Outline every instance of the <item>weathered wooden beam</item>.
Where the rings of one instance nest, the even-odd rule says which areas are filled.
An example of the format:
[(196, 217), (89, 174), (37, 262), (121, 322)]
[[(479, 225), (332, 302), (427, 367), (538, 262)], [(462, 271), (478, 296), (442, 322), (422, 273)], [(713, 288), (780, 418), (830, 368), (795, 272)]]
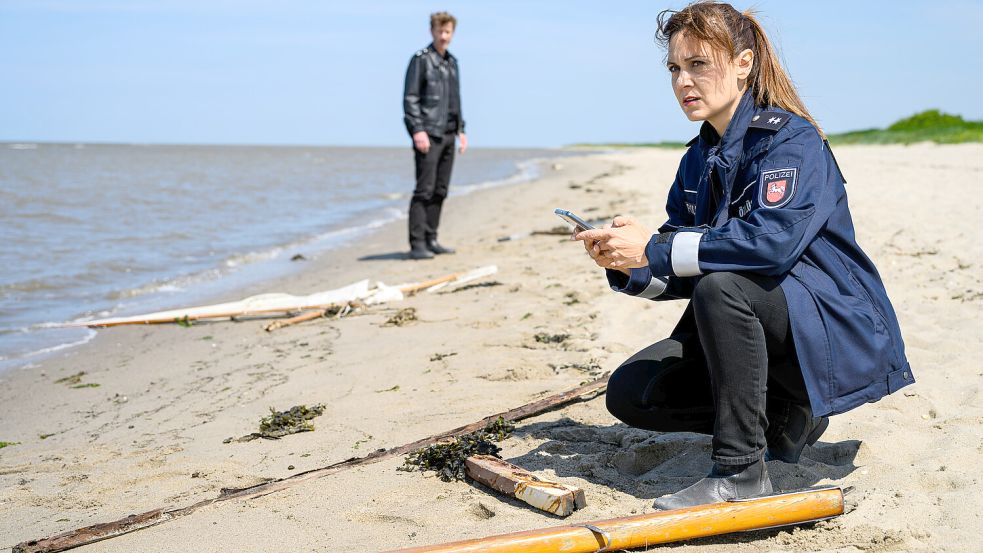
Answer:
[(536, 508), (564, 517), (570, 515), (574, 510), (587, 506), (583, 490), (575, 486), (544, 480), (528, 471), (499, 458), (488, 455), (476, 455), (467, 458), (465, 462), (467, 475), (473, 479), (497, 491), (520, 500)]
[(94, 525), (70, 531), (51, 537), (24, 542), (14, 546), (11, 553), (53, 553), (111, 538), (169, 521), (190, 514), (202, 507), (223, 501), (235, 499), (250, 499), (263, 496), (292, 487), (304, 482), (328, 476), (355, 467), (373, 463), (408, 453), (440, 441), (483, 429), (500, 417), (510, 421), (518, 421), (535, 416), (577, 401), (593, 399), (604, 392), (609, 374), (565, 392), (559, 393), (442, 433), (389, 449), (381, 449), (362, 457), (352, 458), (323, 467), (299, 473), (286, 478), (244, 488), (223, 488), (218, 497), (204, 500), (182, 508), (159, 508), (112, 522)]

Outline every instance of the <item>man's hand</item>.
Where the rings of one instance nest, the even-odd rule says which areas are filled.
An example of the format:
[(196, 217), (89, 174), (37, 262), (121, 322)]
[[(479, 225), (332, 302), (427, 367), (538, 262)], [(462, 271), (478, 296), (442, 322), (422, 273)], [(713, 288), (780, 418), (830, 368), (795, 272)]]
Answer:
[(468, 142), (466, 134), (465, 135), (463, 132), (458, 135), (459, 141), (459, 153), (464, 154), (468, 147)]
[(414, 146), (417, 150), (424, 154), (428, 153), (431, 145), (429, 137), (425, 131), (418, 131), (412, 135)]
[(653, 234), (631, 216), (620, 216), (615, 218), (610, 226), (606, 224), (604, 228), (584, 231), (574, 235), (574, 239), (584, 241), (588, 252), (598, 265), (604, 268), (626, 271), (627, 269), (644, 267), (648, 265), (645, 248)]

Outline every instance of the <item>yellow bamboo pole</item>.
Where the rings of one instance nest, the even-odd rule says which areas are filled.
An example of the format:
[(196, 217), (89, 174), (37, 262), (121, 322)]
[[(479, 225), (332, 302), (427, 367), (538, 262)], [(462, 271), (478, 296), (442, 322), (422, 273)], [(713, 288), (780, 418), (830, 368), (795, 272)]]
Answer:
[(809, 522), (837, 516), (843, 513), (843, 497), (841, 488), (835, 487), (782, 494), (753, 499), (713, 504), (573, 525), (535, 530), (443, 544), (392, 551), (388, 553), (460, 553), (473, 552), (492, 553), (521, 551), (525, 553), (592, 553), (637, 548), (715, 535)]

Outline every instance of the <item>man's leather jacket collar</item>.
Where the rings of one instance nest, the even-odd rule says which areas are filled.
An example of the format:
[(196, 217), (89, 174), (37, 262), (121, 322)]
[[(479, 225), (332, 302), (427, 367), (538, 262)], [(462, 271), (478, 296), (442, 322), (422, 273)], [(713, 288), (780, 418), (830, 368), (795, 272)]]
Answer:
[(443, 59), (447, 61), (456, 61), (456, 57), (448, 50), (446, 52), (446, 56), (442, 56), (436, 49), (432, 42), (427, 46), (426, 50), (430, 53), (434, 54), (438, 59)]

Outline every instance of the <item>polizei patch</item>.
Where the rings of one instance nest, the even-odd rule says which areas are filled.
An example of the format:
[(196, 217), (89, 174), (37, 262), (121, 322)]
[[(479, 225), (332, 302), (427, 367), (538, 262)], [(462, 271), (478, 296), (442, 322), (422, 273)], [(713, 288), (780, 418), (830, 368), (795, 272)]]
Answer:
[(770, 170), (761, 172), (761, 180), (759, 190), (759, 204), (766, 208), (778, 208), (788, 203), (794, 195), (795, 191), (797, 176), (797, 168), (785, 168), (787, 169)]

